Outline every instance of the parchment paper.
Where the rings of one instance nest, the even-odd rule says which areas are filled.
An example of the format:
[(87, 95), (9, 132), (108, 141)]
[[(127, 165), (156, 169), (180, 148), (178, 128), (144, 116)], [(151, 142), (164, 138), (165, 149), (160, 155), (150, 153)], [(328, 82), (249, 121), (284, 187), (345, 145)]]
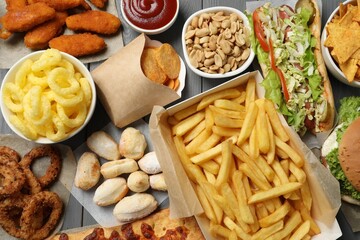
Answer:
[[(122, 48), (107, 60), (91, 72), (94, 80), (97, 86), (97, 92), (100, 100), (114, 125), (119, 127), (123, 127), (134, 121), (139, 119), (150, 113), (154, 105), (159, 105), (164, 106), (180, 98), (182, 92), (178, 93), (164, 85), (155, 83), (147, 78), (142, 72), (140, 60), (143, 50), (145, 46), (152, 46), (152, 42), (145, 34), (141, 34), (135, 39), (123, 48)], [(185, 67), (183, 66), (179, 76), (180, 83), (180, 87), (184, 87), (185, 75)]]
[[(93, 197), (96, 189), (104, 180), (102, 176), (98, 184), (89, 190), (85, 191), (74, 186), (72, 188), (71, 192), (73, 195), (84, 207), (102, 227), (110, 227), (117, 226), (121, 224), (114, 216), (112, 212), (115, 205), (103, 207), (96, 205), (93, 201)], [(151, 141), (148, 128), (148, 124), (142, 120), (140, 120), (128, 125), (137, 129), (143, 133), (146, 139), (148, 145), (145, 153), (153, 151), (153, 147)], [(116, 142), (120, 142), (119, 141), (121, 134), (124, 129), (120, 129), (116, 127), (111, 123), (110, 123), (102, 129), (104, 131), (111, 135)], [(156, 199), (159, 205), (166, 200), (168, 196), (167, 192), (164, 192), (152, 190), (148, 190), (147, 192), (152, 194)], [(85, 151), (90, 151), (86, 145), (86, 143), (81, 144), (74, 152), (77, 161)], [(101, 164), (102, 164), (108, 161), (100, 158)], [(129, 191), (128, 195), (133, 193)], [(125, 178), (128, 176), (124, 174)]]
[[(60, 151), (62, 159), (62, 168), (59, 176), (57, 180), (51, 185), (50, 190), (57, 193), (61, 198), (64, 205), (63, 212), (64, 212), (68, 204), (71, 188), (72, 187), (75, 174), (76, 167), (76, 163), (73, 152), (68, 146), (60, 144), (56, 144), (55, 147)], [(19, 153), (21, 157), (23, 156), (33, 148), (39, 145), (33, 142), (27, 141), (17, 136), (8, 134), (0, 134), (0, 141), (1, 145), (10, 147), (15, 150)], [(45, 159), (40, 159), (32, 164), (32, 169), (35, 175), (42, 176), (46, 170), (49, 164), (49, 161), (45, 161)], [(9, 235), (0, 227), (0, 239), (18, 239)], [(57, 226), (53, 232), (52, 235), (57, 233), (61, 229), (63, 222), (63, 216), (62, 216)]]
[[(170, 216), (174, 218), (181, 217), (185, 217), (198, 214), (199, 208), (199, 202), (187, 176), (182, 166), (174, 145), (170, 128), (167, 122), (167, 116), (198, 102), (205, 96), (211, 93), (244, 84), (251, 77), (255, 78), (258, 82), (262, 80), (261, 74), (257, 71), (242, 75), (219, 86), (176, 105), (166, 110), (158, 106), (154, 107), (153, 111), (150, 118), (150, 131), (154, 146), (164, 173), (166, 177), (170, 176), (172, 178), (171, 182), (167, 181), (169, 188), (170, 208), (171, 212)], [(341, 203), (340, 198), (339, 185), (337, 181), (323, 165), (319, 161), (312, 152), (301, 140), (297, 134), (288, 126), (287, 129), (291, 135), (291, 143), (298, 149), (300, 154), (303, 154), (306, 160), (304, 169), (307, 175), (313, 199), (313, 206), (312, 215), (319, 224), (322, 233), (313, 239), (336, 239), (342, 234), (336, 220), (336, 215)], [(205, 227), (200, 220), (199, 224), (208, 239), (215, 239), (209, 234), (207, 223)], [(259, 97), (264, 90), (257, 83), (257, 93)], [(286, 124), (284, 120), (282, 124)]]
[[(34, 51), (25, 46), (23, 41), (24, 33), (14, 33), (13, 36), (6, 40), (0, 40), (0, 69), (5, 69), (9, 68), (17, 61), (21, 58)], [(101, 52), (97, 54), (81, 57), (78, 58), (84, 63), (96, 62), (107, 59), (109, 57), (120, 48), (123, 47), (122, 31), (122, 27), (120, 27), (119, 31), (113, 35), (109, 36), (103, 35), (98, 35), (105, 39), (107, 46), (106, 50)], [(119, 2), (114, 0), (109, 0), (106, 8), (101, 10), (105, 10), (110, 13), (118, 16), (118, 9), (120, 9)], [(3, 16), (6, 12), (6, 1), (0, 1), (0, 16)], [(66, 28), (64, 34), (70, 34), (74, 33), (74, 32)], [(87, 1), (93, 10), (98, 9), (88, 1)]]

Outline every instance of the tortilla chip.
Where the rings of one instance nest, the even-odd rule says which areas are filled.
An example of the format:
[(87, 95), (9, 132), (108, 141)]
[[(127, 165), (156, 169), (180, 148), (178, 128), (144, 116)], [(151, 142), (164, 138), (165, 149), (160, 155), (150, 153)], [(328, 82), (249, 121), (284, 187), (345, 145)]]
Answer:
[(180, 60), (178, 55), (174, 48), (169, 44), (165, 43), (164, 43), (157, 49), (156, 54), (156, 59), (160, 67), (167, 76), (167, 77), (171, 79), (175, 79), (179, 76), (180, 68)]
[(355, 79), (353, 80), (358, 81), (360, 81), (360, 67), (358, 64), (358, 68), (357, 71), (355, 75)]
[(168, 79), (165, 84), (167, 86), (172, 89), (174, 89), (174, 87), (175, 83), (173, 79)]
[(353, 7), (349, 7), (346, 13), (341, 19), (339, 22), (339, 25), (345, 27), (351, 25), (353, 22), (353, 18), (356, 17), (356, 16), (358, 12), (358, 8), (350, 4), (346, 5), (348, 6), (352, 6)]
[(159, 66), (156, 60), (156, 48), (146, 47), (143, 52), (141, 58), (141, 66), (144, 73), (146, 77), (153, 81), (157, 83), (163, 84), (167, 79), (166, 75)]
[(346, 13), (347, 9), (345, 5), (342, 3), (340, 3), (339, 6), (339, 17), (342, 18), (343, 18), (343, 17)]
[(340, 68), (346, 77), (349, 82), (353, 82), (356, 74), (358, 70), (358, 64), (357, 66), (358, 60), (356, 59), (350, 58), (347, 62), (340, 64), (339, 63)]

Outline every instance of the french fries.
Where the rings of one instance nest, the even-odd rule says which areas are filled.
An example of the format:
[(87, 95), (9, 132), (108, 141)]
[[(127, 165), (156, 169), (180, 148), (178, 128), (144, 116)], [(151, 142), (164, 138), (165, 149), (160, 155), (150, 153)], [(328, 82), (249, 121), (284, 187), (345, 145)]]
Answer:
[(255, 79), (250, 79), (246, 87), (226, 89), (204, 97), (200, 102), (178, 112), (167, 120), (171, 123), (174, 142), (185, 171), (193, 183), (200, 202), (203, 207), (205, 215), (210, 221), (209, 229), (216, 239), (303, 239), (317, 234), (321, 231), (311, 216), (312, 198), (305, 172), (303, 168), (304, 160), (291, 143), (288, 133), (282, 124), (273, 103), (265, 99), (257, 99)]

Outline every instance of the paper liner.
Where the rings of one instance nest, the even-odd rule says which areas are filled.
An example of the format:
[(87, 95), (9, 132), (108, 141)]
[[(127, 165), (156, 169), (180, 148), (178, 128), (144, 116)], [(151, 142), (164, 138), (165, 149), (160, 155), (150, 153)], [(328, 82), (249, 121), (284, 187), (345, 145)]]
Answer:
[[(201, 210), (201, 206), (186, 174), (182, 166), (174, 145), (169, 124), (167, 122), (167, 116), (172, 115), (178, 111), (199, 102), (203, 97), (211, 93), (229, 88), (232, 88), (246, 83), (249, 78), (255, 78), (258, 82), (262, 80), (260, 72), (256, 71), (238, 77), (172, 107), (166, 110), (158, 106), (154, 108), (150, 118), (150, 132), (154, 147), (168, 184), (169, 188), (169, 192), (171, 217), (175, 218), (186, 217), (193, 215), (197, 215)], [(336, 239), (342, 234), (336, 220), (336, 215), (340, 207), (341, 202), (338, 182), (307, 147), (290, 127), (286, 127), (291, 137), (291, 143), (306, 159), (304, 169), (307, 175), (313, 199), (313, 205), (312, 216), (318, 222), (321, 229), (321, 234), (317, 235), (314, 239)], [(204, 219), (198, 223), (202, 229), (205, 236), (209, 239), (215, 239), (208, 233), (208, 220)], [(257, 83), (257, 94), (259, 95), (264, 89)], [(286, 121), (281, 117), (284, 125)], [(197, 216), (200, 220), (202, 216)]]
[[(21, 58), (28, 54), (32, 53), (34, 51), (26, 47), (23, 40), (25, 33), (15, 33), (13, 36), (6, 40), (1, 40), (0, 49), (0, 69), (6, 69), (10, 68), (13, 64)], [(104, 39), (107, 46), (105, 50), (99, 53), (87, 56), (79, 57), (80, 60), (84, 63), (88, 63), (97, 62), (108, 58), (124, 45), (122, 35), (122, 26), (117, 33), (110, 35), (98, 35)], [(117, 5), (116, 0), (109, 0), (105, 9), (100, 9), (112, 14), (119, 17), (118, 10), (121, 7)], [(0, 1), (0, 16), (3, 16), (6, 12), (6, 1)], [(64, 35), (69, 35), (74, 33), (73, 31), (68, 29), (65, 27)], [(94, 11), (95, 10), (98, 9), (88, 1), (87, 1)]]
[[(60, 174), (58, 178), (51, 186), (49, 190), (57, 193), (62, 200), (63, 204), (63, 213), (65, 212), (67, 207), (70, 195), (71, 187), (72, 187), (75, 174), (76, 166), (76, 162), (71, 148), (65, 145), (59, 144), (53, 145), (60, 151), (62, 159), (62, 166)], [(0, 139), (1, 145), (9, 147), (17, 151), (21, 157), (22, 157), (33, 148), (40, 145), (36, 143), (27, 141), (17, 136), (8, 134), (1, 134)], [(35, 174), (43, 174), (49, 165), (49, 161), (34, 161), (34, 164), (32, 164), (32, 169)], [(9, 235), (0, 227), (0, 239), (18, 239)], [(64, 214), (63, 214), (52, 234), (53, 235), (60, 231), (63, 223), (64, 218)]]
[[(104, 227), (110, 227), (117, 226), (121, 224), (113, 215), (113, 209), (115, 204), (108, 206), (99, 206), (94, 203), (93, 198), (96, 189), (105, 179), (101, 177), (98, 184), (92, 188), (86, 191), (73, 186), (71, 192), (73, 195), (86, 210), (90, 213), (97, 223)], [(153, 146), (150, 137), (148, 128), (148, 124), (142, 120), (138, 120), (127, 127), (133, 127), (139, 130), (145, 137), (147, 144), (147, 148), (145, 151), (145, 153), (153, 151)], [(116, 127), (111, 123), (110, 123), (100, 130), (102, 130), (109, 134), (118, 144), (122, 131), (126, 128), (120, 129)], [(155, 198), (159, 205), (167, 199), (168, 193), (149, 189), (146, 193), (151, 193)], [(74, 152), (77, 161), (85, 151), (90, 151), (87, 146), (85, 142), (77, 148)], [(101, 164), (108, 162), (108, 161), (99, 157)], [(127, 175), (123, 175), (119, 176), (127, 178)], [(130, 189), (128, 195), (132, 194)]]
[(93, 78), (97, 86), (99, 98), (113, 123), (118, 127), (122, 127), (150, 113), (154, 105), (159, 105), (164, 106), (180, 98), (178, 94), (167, 86), (153, 82), (146, 77), (142, 72), (140, 60), (144, 47), (150, 45), (151, 41), (145, 34), (141, 34), (135, 39), (123, 48), (122, 48), (102, 64), (92, 71)]

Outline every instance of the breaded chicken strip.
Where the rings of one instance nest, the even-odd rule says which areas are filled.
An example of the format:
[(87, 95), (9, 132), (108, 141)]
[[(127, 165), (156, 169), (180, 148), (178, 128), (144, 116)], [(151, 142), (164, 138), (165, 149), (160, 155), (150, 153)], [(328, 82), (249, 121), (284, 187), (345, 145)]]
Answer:
[(63, 27), (65, 24), (65, 20), (68, 15), (66, 12), (57, 12), (55, 18), (44, 23), (27, 32), (24, 38), (24, 42), (27, 47), (33, 49), (43, 49), (47, 47), (48, 47), (48, 42), (53, 38), (59, 35), (63, 32)]
[(67, 17), (66, 22), (67, 27), (72, 30), (77, 31), (87, 31), (102, 34), (112, 34), (118, 31), (119, 27), (120, 27), (121, 23), (120, 19), (114, 15), (103, 11), (95, 10), (87, 11)]
[(13, 10), (15, 10), (19, 8), (25, 7), (27, 4), (27, 0), (6, 0), (6, 8), (8, 11)]
[(104, 7), (107, 2), (107, 0), (91, 0), (89, 1), (97, 7), (100, 8), (104, 8)]
[(37, 4), (32, 4), (21, 8), (9, 11), (2, 17), (3, 28), (10, 32), (22, 32), (27, 31), (38, 25), (47, 21), (54, 18), (56, 14), (55, 10), (44, 3), (35, 3)]
[(85, 1), (86, 0), (29, 0), (27, 1), (31, 4), (35, 3), (40, 2), (46, 3), (47, 5), (53, 8), (58, 11), (64, 11), (68, 9), (74, 8), (80, 6), (82, 6), (89, 11), (90, 7)]
[(82, 34), (66, 35), (62, 35), (51, 40), (50, 39), (49, 46), (52, 48), (54, 48), (72, 55), (76, 57), (92, 54), (96, 53), (104, 49), (106, 45), (105, 41), (100, 37), (95, 34), (84, 33)]

